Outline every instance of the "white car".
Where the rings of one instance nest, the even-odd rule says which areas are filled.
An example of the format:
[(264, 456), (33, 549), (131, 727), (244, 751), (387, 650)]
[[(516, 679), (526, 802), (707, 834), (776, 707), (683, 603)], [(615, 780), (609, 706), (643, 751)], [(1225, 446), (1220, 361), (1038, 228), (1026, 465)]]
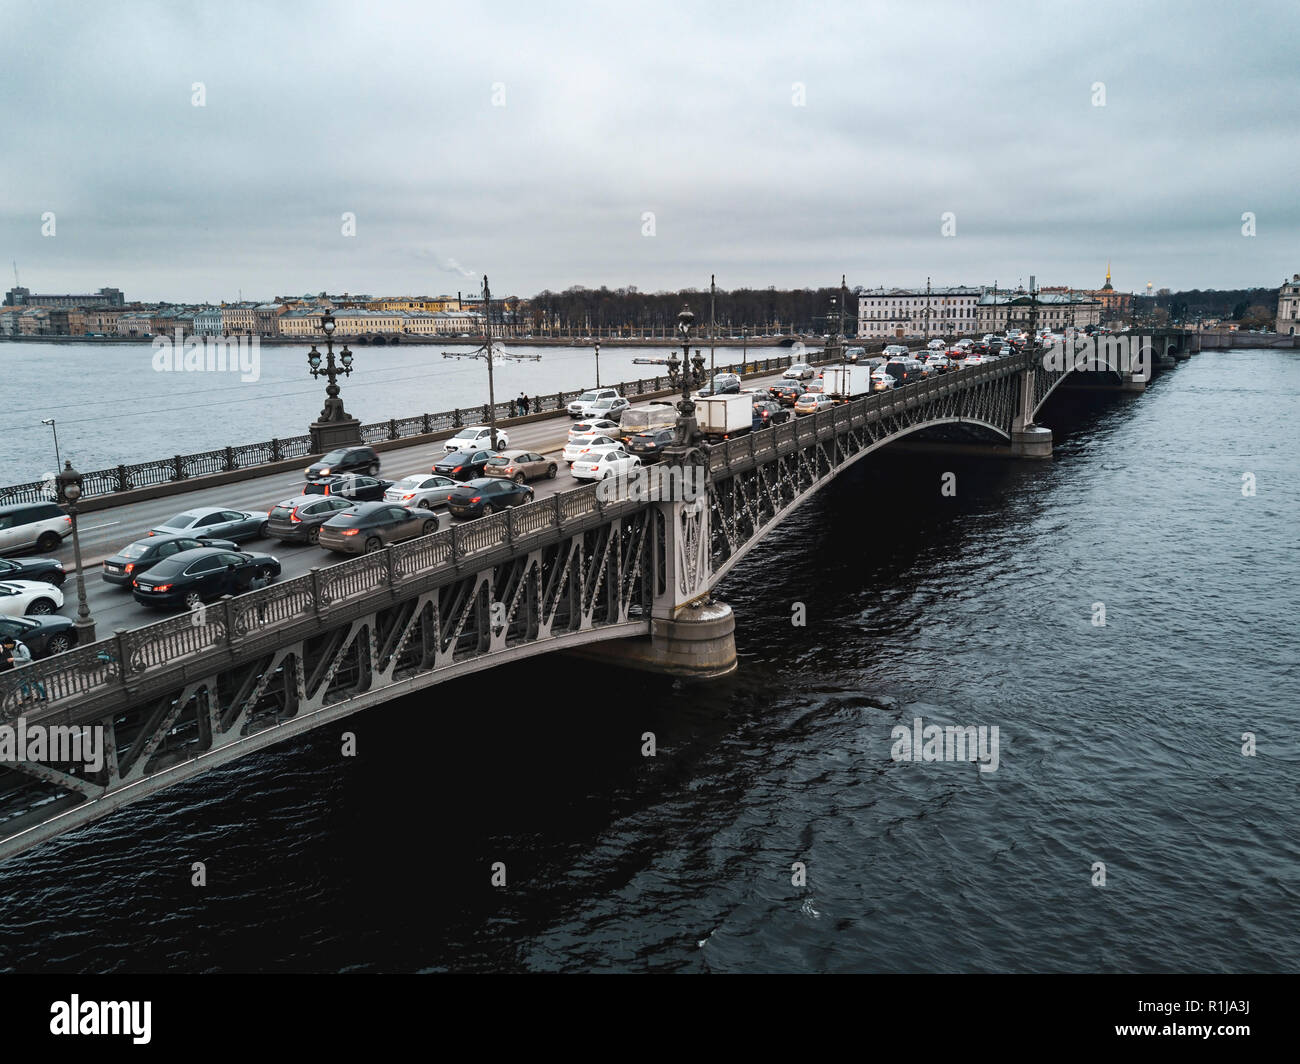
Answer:
[(800, 380), (811, 379), (816, 376), (816, 371), (810, 365), (804, 364), (793, 364), (784, 371), (782, 378), (788, 380)]
[(871, 380), (871, 390), (874, 392), (879, 392), (891, 390), (898, 386), (898, 379), (882, 368), (872, 373)]
[(22, 580), (0, 581), (0, 615), (16, 617), (52, 614), (64, 605), (64, 597), (62, 591), (54, 585), (42, 582)]
[[(487, 426), (473, 426), (463, 428), (453, 437), (444, 442), (444, 453), (450, 453), (454, 451), (470, 451), (490, 447), (491, 428)], [(498, 428), (496, 435), (498, 442), (498, 449), (508, 446), (508, 433)]]
[(569, 440), (585, 435), (614, 435), (620, 427), (619, 424), (606, 418), (589, 418), (575, 423), (570, 429), (568, 435)]
[(641, 461), (638, 457), (630, 455), (620, 446), (605, 451), (584, 455), (582, 459), (573, 463), (571, 473), (577, 479), (599, 480), (628, 474), (632, 468), (640, 465)]
[(446, 504), (450, 495), (460, 486), (459, 482), (445, 476), (424, 474), (417, 474), (405, 478), (393, 484), (384, 494), (384, 502), (396, 503), (413, 508), (429, 509)]
[(974, 353), (963, 358), (960, 364), (963, 367), (975, 366), (983, 364), (986, 360), (986, 356), (982, 354)]
[(933, 339), (928, 342), (927, 346), (927, 350), (934, 351), (944, 351), (947, 345), (943, 339)]
[(566, 410), (570, 417), (581, 418), (596, 416), (593, 407), (598, 401), (608, 399), (612, 400), (621, 398), (617, 390), (612, 388), (590, 390), (582, 393), (579, 397), (568, 404)]
[(592, 434), (574, 438), (567, 444), (562, 453), (562, 459), (571, 465), (582, 456), (594, 452), (599, 452), (623, 446), (619, 441), (605, 434)]

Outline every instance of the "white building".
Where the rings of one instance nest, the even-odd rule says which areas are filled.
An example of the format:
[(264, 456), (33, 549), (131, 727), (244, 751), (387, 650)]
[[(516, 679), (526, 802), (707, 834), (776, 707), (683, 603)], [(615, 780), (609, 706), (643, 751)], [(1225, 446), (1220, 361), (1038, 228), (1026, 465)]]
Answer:
[(1284, 281), (1280, 288), (1278, 306), (1274, 331), (1286, 335), (1300, 335), (1300, 274), (1294, 274), (1290, 282)]
[(983, 289), (967, 286), (938, 288), (899, 288), (870, 290), (859, 295), (857, 337), (866, 339), (951, 337), (975, 332), (977, 327), (977, 306)]
[[(1037, 327), (1059, 333), (1068, 327), (1081, 328), (1101, 325), (1102, 301), (1082, 291), (1067, 290), (1063, 291), (1040, 291), (1037, 296)], [(1033, 300), (1027, 291), (1021, 288), (1014, 291), (986, 291), (979, 299), (976, 332), (981, 333), (1003, 333), (1010, 327), (1028, 330), (1033, 316)]]

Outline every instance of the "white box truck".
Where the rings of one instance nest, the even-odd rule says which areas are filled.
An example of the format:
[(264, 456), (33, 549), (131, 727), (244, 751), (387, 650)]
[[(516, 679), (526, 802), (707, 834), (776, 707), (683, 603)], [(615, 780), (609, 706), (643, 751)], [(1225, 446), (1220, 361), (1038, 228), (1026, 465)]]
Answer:
[(753, 396), (741, 394), (706, 397), (696, 400), (696, 420), (702, 434), (711, 441), (725, 440), (750, 431), (753, 423)]
[(845, 401), (869, 394), (871, 386), (870, 381), (871, 366), (867, 365), (828, 367), (823, 371), (823, 393), (838, 401)]

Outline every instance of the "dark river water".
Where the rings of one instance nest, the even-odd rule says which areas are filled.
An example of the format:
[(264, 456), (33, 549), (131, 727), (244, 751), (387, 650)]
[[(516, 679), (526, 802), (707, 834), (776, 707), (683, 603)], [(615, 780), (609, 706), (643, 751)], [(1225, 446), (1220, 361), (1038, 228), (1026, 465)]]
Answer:
[[(552, 656), (439, 686), (181, 785), (0, 866), (0, 969), (28, 971), (465, 970), (588, 971), (1295, 971), (1300, 968), (1300, 687), (1297, 435), (1300, 418), (1300, 352), (1201, 353), (1135, 397), (1092, 392), (1061, 398), (1039, 418), (1058, 434), (1053, 462), (1023, 463), (884, 451), (847, 472), (766, 539), (719, 588), (736, 611), (741, 668), (734, 678), (700, 688)], [(999, 728), (999, 765), (892, 760), (892, 728), (923, 722)], [(341, 731), (357, 733), (358, 757), (340, 758)], [(193, 861), (206, 862), (207, 886), (189, 885)], [(657, 736), (657, 758), (640, 756), (645, 731)], [(940, 495), (942, 473), (956, 473), (957, 496)], [(496, 861), (507, 866), (504, 889), (489, 881)], [(1245, 732), (1255, 735), (1255, 757), (1242, 755)], [(806, 866), (806, 884), (792, 885), (794, 863)], [(1255, 495), (1243, 495), (1243, 473), (1255, 474)]]

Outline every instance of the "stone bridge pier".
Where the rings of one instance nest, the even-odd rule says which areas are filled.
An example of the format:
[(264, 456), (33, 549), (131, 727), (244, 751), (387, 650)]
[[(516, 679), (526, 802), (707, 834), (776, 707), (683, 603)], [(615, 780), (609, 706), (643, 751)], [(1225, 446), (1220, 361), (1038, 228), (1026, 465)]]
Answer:
[(650, 573), (653, 591), (650, 635), (590, 645), (572, 652), (577, 656), (630, 668), (695, 679), (712, 679), (731, 674), (738, 666), (734, 636), (735, 622), (732, 607), (711, 597), (710, 590), (713, 576), (710, 492), (712, 488), (704, 452), (692, 447), (682, 452), (667, 451), (662, 462), (642, 470), (650, 482), (651, 508)]
[(1032, 361), (1019, 376), (1019, 386), (1017, 392), (1017, 410), (1012, 422), (1011, 441), (1011, 452), (1013, 457), (1040, 459), (1050, 458), (1053, 450), (1053, 436), (1049, 428), (1035, 424), (1033, 420), (1038, 383), (1037, 378), (1038, 369)]

